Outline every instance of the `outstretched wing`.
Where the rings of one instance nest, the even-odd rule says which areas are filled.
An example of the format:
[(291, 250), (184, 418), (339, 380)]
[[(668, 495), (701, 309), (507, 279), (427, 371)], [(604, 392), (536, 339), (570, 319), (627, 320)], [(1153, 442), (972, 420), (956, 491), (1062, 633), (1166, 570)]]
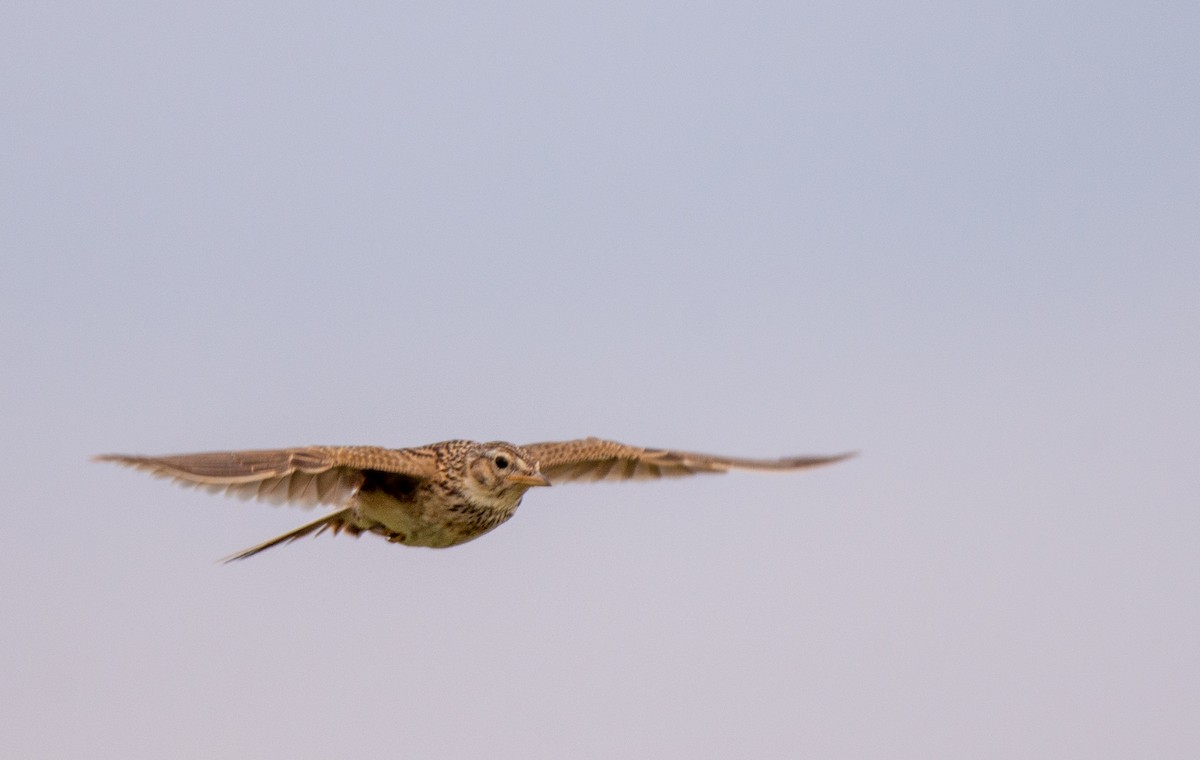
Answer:
[(726, 457), (664, 449), (643, 448), (595, 438), (587, 438), (570, 441), (534, 443), (523, 447), (539, 465), (541, 472), (555, 484), (566, 481), (635, 480), (683, 476), (701, 473), (719, 473), (734, 469), (769, 471), (789, 471), (832, 463), (851, 457), (852, 453), (824, 456), (795, 457), (776, 459), (753, 459)]
[(289, 502), (309, 507), (319, 504), (344, 505), (364, 482), (367, 470), (396, 474), (419, 480), (429, 478), (436, 474), (436, 458), (432, 451), (424, 448), (395, 450), (378, 447), (328, 447), (314, 446), (277, 450), (214, 452), (156, 457), (120, 455), (102, 455), (94, 458), (100, 461), (110, 461), (146, 471), (156, 476), (170, 478), (182, 484), (246, 498), (258, 498), (277, 503)]

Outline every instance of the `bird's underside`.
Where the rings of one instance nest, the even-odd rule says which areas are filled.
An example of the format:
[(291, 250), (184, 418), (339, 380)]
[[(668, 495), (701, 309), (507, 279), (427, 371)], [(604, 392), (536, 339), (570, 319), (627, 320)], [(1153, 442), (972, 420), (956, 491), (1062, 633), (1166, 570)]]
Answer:
[(99, 455), (96, 459), (133, 467), (187, 485), (238, 496), (307, 507), (332, 504), (338, 510), (227, 558), (242, 559), (279, 544), (327, 531), (357, 536), (369, 531), (397, 543), (445, 548), (474, 539), (510, 518), (527, 488), (573, 481), (642, 480), (735, 470), (792, 471), (837, 462), (853, 454), (765, 459), (725, 457), (671, 450), (636, 447), (594, 438), (519, 446), (501, 442), (485, 443), (457, 440), (404, 449), (363, 446), (336, 447), (316, 446), (286, 449), (200, 453), (166, 456)]

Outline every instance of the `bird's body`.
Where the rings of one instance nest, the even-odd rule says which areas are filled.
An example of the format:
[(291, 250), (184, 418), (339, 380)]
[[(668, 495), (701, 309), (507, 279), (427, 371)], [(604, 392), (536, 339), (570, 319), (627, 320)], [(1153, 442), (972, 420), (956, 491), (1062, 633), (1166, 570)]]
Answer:
[(357, 536), (367, 531), (405, 545), (441, 548), (457, 545), (481, 536), (511, 518), (527, 489), (562, 481), (647, 479), (735, 469), (792, 470), (835, 462), (850, 455), (762, 460), (721, 457), (660, 449), (646, 449), (593, 438), (518, 446), (510, 443), (452, 440), (403, 450), (363, 446), (339, 447), (317, 446), (276, 450), (219, 452), (158, 457), (107, 455), (96, 458), (134, 467), (187, 484), (240, 496), (310, 506), (327, 503), (340, 509), (282, 535), (233, 555), (230, 559), (242, 559), (279, 544), (328, 530)]

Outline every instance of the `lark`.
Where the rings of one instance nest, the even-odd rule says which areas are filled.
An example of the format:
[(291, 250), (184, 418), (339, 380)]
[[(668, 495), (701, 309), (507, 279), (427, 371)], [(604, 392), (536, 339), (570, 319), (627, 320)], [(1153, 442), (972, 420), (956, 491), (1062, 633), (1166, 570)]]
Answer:
[(516, 445), (505, 442), (446, 441), (413, 448), (395, 449), (367, 446), (313, 446), (274, 450), (216, 452), (161, 456), (102, 455), (94, 458), (132, 467), (191, 486), (242, 497), (304, 506), (331, 505), (338, 509), (313, 521), (225, 558), (225, 562), (244, 559), (267, 549), (327, 531), (355, 536), (371, 532), (401, 545), (445, 548), (478, 538), (511, 518), (528, 489), (564, 482), (642, 480), (735, 470), (792, 471), (838, 462), (853, 454), (763, 459), (724, 457), (666, 449), (636, 447), (594, 437), (576, 440)]

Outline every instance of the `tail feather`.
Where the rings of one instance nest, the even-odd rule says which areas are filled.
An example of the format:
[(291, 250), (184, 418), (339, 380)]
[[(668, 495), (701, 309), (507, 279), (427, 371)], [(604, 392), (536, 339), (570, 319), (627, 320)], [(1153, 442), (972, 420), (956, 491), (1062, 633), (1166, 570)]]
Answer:
[(330, 529), (335, 535), (344, 531), (355, 537), (364, 532), (347, 520), (351, 512), (351, 508), (347, 507), (313, 521), (261, 543), (225, 557), (220, 561), (226, 563), (247, 558), (272, 547), (291, 542), (303, 537), (311, 535), (318, 535)]

